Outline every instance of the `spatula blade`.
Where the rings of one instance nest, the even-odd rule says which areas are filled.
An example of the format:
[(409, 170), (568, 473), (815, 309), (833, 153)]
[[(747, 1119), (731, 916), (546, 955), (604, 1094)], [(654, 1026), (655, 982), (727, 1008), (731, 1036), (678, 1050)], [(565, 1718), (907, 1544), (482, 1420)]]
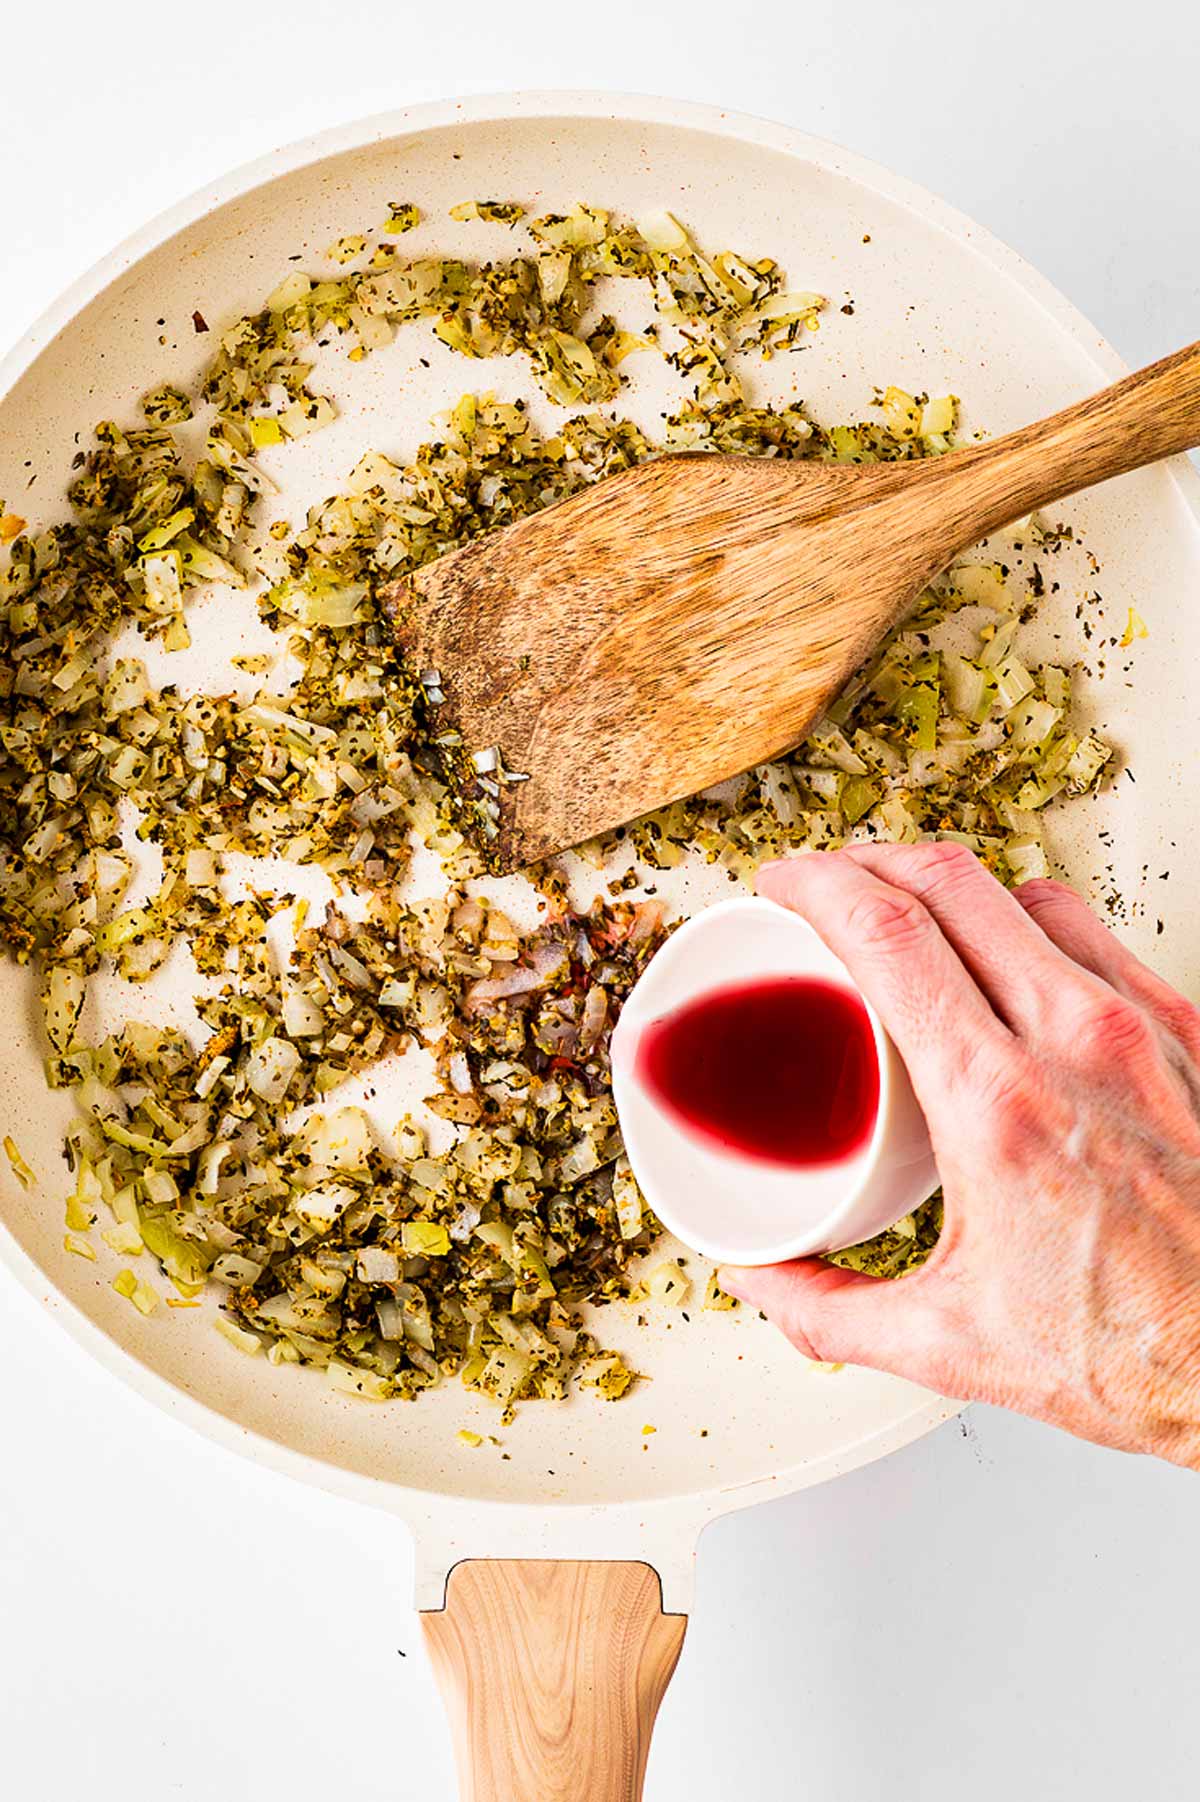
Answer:
[(775, 757), (798, 742), (914, 591), (924, 559), (918, 553), (873, 574), (863, 541), (868, 502), (880, 500), (884, 470), (696, 454), (659, 457), (449, 554), (387, 590), (384, 599), (400, 643), (422, 666), (439, 670), (448, 699), (443, 716), (473, 751), (497, 746), (506, 768), (529, 778), (506, 789), (494, 861), (506, 869), (527, 864)]

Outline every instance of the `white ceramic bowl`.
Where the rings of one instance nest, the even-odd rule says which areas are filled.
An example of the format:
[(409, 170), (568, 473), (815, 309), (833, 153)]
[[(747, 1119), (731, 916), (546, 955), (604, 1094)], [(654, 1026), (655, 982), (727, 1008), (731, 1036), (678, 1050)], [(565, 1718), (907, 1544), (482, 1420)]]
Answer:
[[(763, 898), (740, 898), (710, 907), (681, 926), (652, 960), (626, 1002), (612, 1040), (614, 1093), (629, 1160), (647, 1201), (666, 1227), (692, 1248), (719, 1263), (763, 1265), (852, 1245), (890, 1226), (934, 1192), (939, 1180), (927, 1128), (902, 1061), (876, 1014), (841, 963), (800, 916)], [(703, 994), (748, 980), (802, 975), (822, 978), (856, 993), (867, 1010), (879, 1069), (879, 1102), (873, 1131), (863, 1149), (835, 1163), (800, 1168), (765, 1162), (706, 1142), (672, 1115), (648, 1089), (636, 1070), (638, 1042), (645, 1027)]]

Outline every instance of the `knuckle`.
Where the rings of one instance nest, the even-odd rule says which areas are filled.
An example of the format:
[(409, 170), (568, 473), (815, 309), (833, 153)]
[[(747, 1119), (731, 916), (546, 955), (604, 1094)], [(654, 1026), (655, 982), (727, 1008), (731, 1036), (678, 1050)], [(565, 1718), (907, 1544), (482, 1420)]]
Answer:
[(1183, 996), (1172, 990), (1168, 990), (1154, 999), (1151, 1004), (1164, 1029), (1183, 1046), (1194, 1053), (1200, 1051), (1200, 1009)]
[(1014, 1051), (1010, 1056), (987, 1036), (972, 1034), (957, 1037), (950, 1048), (952, 1053), (952, 1070), (956, 1088), (970, 1092), (976, 1100), (986, 1102), (1001, 1095), (1017, 1078), (1016, 1068), (1020, 1053)]
[(1109, 994), (1091, 998), (1075, 1012), (1068, 1025), (1069, 1049), (1073, 1058), (1089, 1068), (1105, 1069), (1142, 1060), (1158, 1048), (1152, 1022), (1142, 1009), (1114, 991)]
[(974, 1065), (972, 1087), (979, 1108), (977, 1127), (993, 1154), (1002, 1159), (1011, 1160), (1041, 1141), (1044, 1134), (1048, 1099), (1045, 1081), (1027, 1058), (1018, 1053), (999, 1059), (977, 1059)]
[(926, 938), (930, 925), (929, 917), (918, 900), (903, 890), (870, 889), (855, 897), (848, 906), (846, 920), (851, 936), (867, 947), (890, 953), (911, 950)]
[(972, 851), (965, 845), (953, 839), (944, 839), (920, 846), (917, 852), (922, 869), (936, 878), (959, 879), (981, 872), (983, 867)]
[(987, 874), (983, 865), (967, 846), (954, 839), (942, 839), (915, 844), (880, 847), (888, 856), (884, 868), (893, 864), (901, 879), (912, 884), (917, 893), (944, 896), (975, 885)]
[(1051, 878), (1034, 878), (1016, 887), (1013, 892), (1024, 909), (1034, 918), (1060, 919), (1064, 913), (1073, 912), (1079, 903), (1079, 898), (1073, 889)]
[(932, 903), (963, 910), (980, 897), (982, 892), (995, 886), (996, 881), (977, 856), (965, 845), (955, 840), (948, 839), (915, 846), (914, 881), (918, 893), (928, 897)]

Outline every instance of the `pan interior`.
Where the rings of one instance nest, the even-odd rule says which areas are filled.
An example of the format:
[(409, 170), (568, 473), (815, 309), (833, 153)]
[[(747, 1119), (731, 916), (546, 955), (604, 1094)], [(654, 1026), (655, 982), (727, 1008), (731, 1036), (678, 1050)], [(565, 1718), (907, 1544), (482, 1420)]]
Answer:
[[(448, 207), (469, 198), (518, 198), (530, 211), (561, 210), (579, 198), (629, 214), (669, 207), (709, 246), (778, 257), (794, 285), (827, 293), (833, 304), (809, 349), (762, 368), (761, 393), (798, 395), (823, 420), (863, 416), (877, 385), (961, 395), (969, 426), (1009, 429), (1098, 385), (1107, 372), (1088, 343), (955, 228), (839, 170), (815, 147), (798, 154), (726, 133), (623, 116), (474, 118), (361, 142), (279, 175), (211, 210), (117, 272), (0, 399), (0, 496), (31, 518), (55, 519), (72, 454), (98, 419), (134, 419), (139, 396), (156, 381), (194, 378), (211, 343), (193, 329), (193, 310), (218, 324), (255, 305), (299, 256), (316, 262), (329, 243), (384, 219), (390, 199), (415, 200), (427, 219), (412, 250), (497, 254), (499, 227), (449, 222)], [(929, 1418), (923, 1392), (874, 1372), (811, 1370), (755, 1318), (653, 1313), (643, 1329), (628, 1308), (607, 1309), (600, 1330), (649, 1378), (623, 1403), (530, 1404), (503, 1430), (489, 1404), (451, 1383), (416, 1404), (373, 1407), (331, 1393), (319, 1376), (247, 1359), (223, 1342), (205, 1309), (141, 1318), (110, 1286), (120, 1260), (102, 1248), (94, 1266), (62, 1252), (63, 1134), (70, 1103), (45, 1091), (30, 973), (0, 964), (0, 1007), (9, 1026), (0, 1077), (0, 1116), (40, 1180), (28, 1193), (0, 1170), (0, 1216), (56, 1310), (80, 1313), (143, 1368), (233, 1423), (327, 1467), (411, 1488), (508, 1501), (633, 1501), (713, 1491), (854, 1457), (854, 1447)], [(1151, 629), (1132, 654), (1089, 655), (1095, 679), (1082, 680), (1084, 707), (1122, 747), (1129, 774), (1066, 815), (1054, 848), (1070, 877), (1116, 914), (1127, 940), (1183, 989), (1200, 988), (1184, 910), (1200, 868), (1183, 809), (1193, 713), (1184, 676), (1200, 653), (1200, 550), (1194, 514), (1174, 475), (1159, 469), (1064, 506), (1082, 545), (1054, 568), (1062, 589), (1044, 603), (1039, 630), (1058, 658), (1085, 653), (1075, 612), (1082, 593), (1101, 590), (1108, 637), (1135, 603)], [(468, 365), (412, 326), (382, 355), (328, 369), (343, 412), (336, 425), (287, 450), (280, 513), (296, 522), (310, 503), (336, 490), (363, 449), (412, 453), (433, 414), (468, 388), (527, 395), (523, 372), (509, 364)], [(172, 660), (172, 677), (190, 688), (227, 682), (229, 654), (259, 643), (251, 604), (217, 594), (193, 608), (195, 649)], [(703, 870), (670, 877), (671, 898), (689, 908), (732, 893), (727, 877)], [(623, 405), (652, 425), (667, 391), (649, 379)], [(121, 1019), (131, 997), (114, 985), (99, 1001), (106, 1029)], [(464, 1426), (504, 1440), (469, 1453), (455, 1437)], [(373, 1104), (388, 1127), (405, 1106), (396, 1088)], [(186, 982), (155, 1005), (188, 1014)]]

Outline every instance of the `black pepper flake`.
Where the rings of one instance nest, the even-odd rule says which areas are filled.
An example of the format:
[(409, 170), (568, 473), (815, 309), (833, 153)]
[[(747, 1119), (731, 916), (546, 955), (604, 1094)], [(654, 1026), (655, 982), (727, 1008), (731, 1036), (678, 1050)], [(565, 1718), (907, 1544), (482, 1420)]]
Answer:
[(203, 315), (197, 310), (192, 313), (192, 320), (195, 332), (198, 334), (208, 333), (209, 327)]

